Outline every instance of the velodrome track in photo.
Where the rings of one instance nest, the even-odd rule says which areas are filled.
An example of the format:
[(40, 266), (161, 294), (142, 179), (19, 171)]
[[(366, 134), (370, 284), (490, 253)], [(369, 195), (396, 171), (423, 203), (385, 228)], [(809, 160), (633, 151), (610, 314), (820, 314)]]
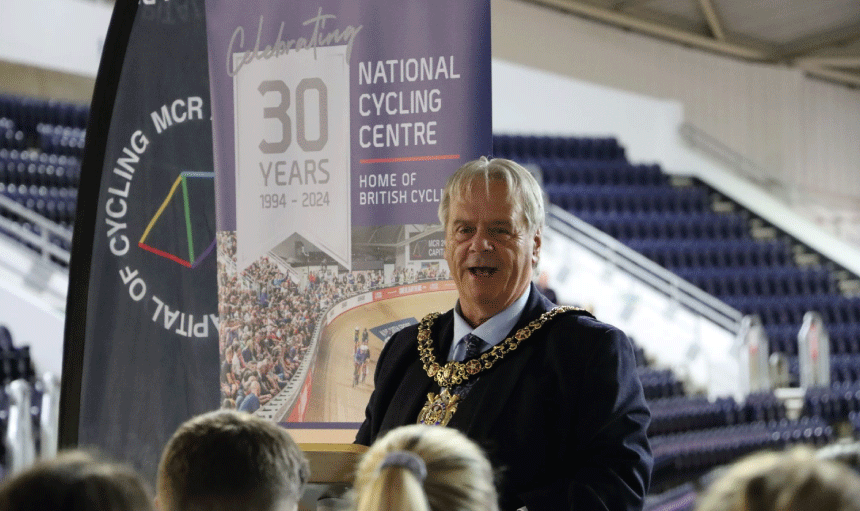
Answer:
[(412, 317), (417, 322), (428, 313), (448, 311), (455, 304), (457, 296), (456, 289), (408, 295), (377, 301), (354, 308), (338, 316), (322, 330), (316, 361), (314, 381), (305, 418), (305, 422), (322, 423), (328, 422), (357, 423), (363, 422), (365, 407), (373, 389), (373, 377), (379, 355), (384, 345), (383, 340), (371, 333), (369, 343), (371, 354), (365, 381), (353, 387), (353, 376), (354, 332), (357, 325), (362, 332), (366, 328), (372, 333), (373, 328)]

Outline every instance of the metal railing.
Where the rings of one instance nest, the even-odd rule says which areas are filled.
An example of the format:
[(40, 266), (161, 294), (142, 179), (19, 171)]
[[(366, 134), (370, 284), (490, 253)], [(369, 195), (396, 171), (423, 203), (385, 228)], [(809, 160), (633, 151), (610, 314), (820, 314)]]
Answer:
[(556, 205), (550, 205), (548, 209), (547, 225), (599, 256), (611, 264), (627, 272), (679, 304), (701, 315), (721, 327), (731, 332), (738, 333), (743, 314), (693, 285), (610, 236)]
[(30, 246), (40, 254), (43, 262), (52, 263), (51, 258), (52, 256), (66, 266), (55, 265), (67, 272), (70, 259), (70, 252), (66, 249), (53, 242), (52, 237), (59, 240), (66, 241), (70, 246), (72, 239), (72, 232), (67, 229), (21, 205), (5, 196), (0, 195), (0, 212), (6, 212), (11, 213), (22, 219), (31, 223), (39, 228), (39, 235), (28, 230), (19, 223), (4, 217), (0, 215), (0, 229), (4, 230)]
[(733, 169), (742, 176), (778, 195), (785, 199), (789, 199), (789, 190), (784, 182), (773, 177), (769, 172), (752, 160), (726, 145), (722, 142), (694, 125), (684, 122), (679, 128), (679, 134), (690, 146), (701, 150), (716, 158)]

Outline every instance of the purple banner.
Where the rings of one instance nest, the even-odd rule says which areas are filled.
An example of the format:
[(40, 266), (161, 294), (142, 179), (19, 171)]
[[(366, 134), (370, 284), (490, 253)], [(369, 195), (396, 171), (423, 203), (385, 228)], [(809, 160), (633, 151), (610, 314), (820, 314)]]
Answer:
[[(462, 163), (491, 151), (491, 120), (489, 2), (452, 0), (429, 3), (421, 0), (394, 2), (384, 0), (322, 1), (315, 3), (300, 2), (288, 3), (207, 1), (210, 64), (214, 111), (219, 231), (236, 230), (235, 137), (234, 79), (252, 64), (306, 51), (319, 52), (326, 47), (345, 46), (348, 81), (349, 157), (352, 225), (381, 225), (435, 222), (439, 191), (448, 175)], [(265, 112), (255, 112), (261, 123), (265, 122)], [(232, 55), (241, 54), (238, 64)]]
[[(383, 341), (374, 333), (384, 326), (424, 315), (426, 307), (449, 308), (455, 299), (452, 287), (438, 283), (448, 278), (437, 211), (446, 178), (463, 163), (491, 152), (490, 0), (447, 1), (323, 0), (317, 3), (207, 0), (206, 5), (214, 143), (220, 309), (221, 313), (222, 406), (242, 408), (279, 422), (358, 423), (373, 381), (367, 378)], [(437, 298), (403, 298), (432, 292)]]

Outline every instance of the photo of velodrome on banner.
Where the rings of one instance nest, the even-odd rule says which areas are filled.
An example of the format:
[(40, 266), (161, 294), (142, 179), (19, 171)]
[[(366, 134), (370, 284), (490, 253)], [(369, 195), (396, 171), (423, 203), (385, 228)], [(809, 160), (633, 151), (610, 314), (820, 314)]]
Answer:
[(373, 389), (373, 373), (380, 353), (391, 336), (429, 313), (450, 310), (458, 297), (445, 261), (445, 237), (437, 213), (445, 181), (461, 164), (491, 151), (489, 0), (402, 0), (322, 0), (317, 3), (247, 0), (239, 10), (231, 0), (206, 0), (214, 138), (219, 312), (220, 391), (222, 408), (236, 408), (284, 425), (302, 442), (352, 442)]

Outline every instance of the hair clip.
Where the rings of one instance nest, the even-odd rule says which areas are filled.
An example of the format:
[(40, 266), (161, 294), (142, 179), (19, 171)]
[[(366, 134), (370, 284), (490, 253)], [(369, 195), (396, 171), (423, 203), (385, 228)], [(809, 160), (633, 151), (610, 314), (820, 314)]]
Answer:
[(408, 469), (422, 484), (426, 478), (427, 474), (427, 470), (424, 460), (412, 452), (406, 451), (394, 451), (387, 454), (380, 466), (380, 470), (387, 467), (400, 467)]

